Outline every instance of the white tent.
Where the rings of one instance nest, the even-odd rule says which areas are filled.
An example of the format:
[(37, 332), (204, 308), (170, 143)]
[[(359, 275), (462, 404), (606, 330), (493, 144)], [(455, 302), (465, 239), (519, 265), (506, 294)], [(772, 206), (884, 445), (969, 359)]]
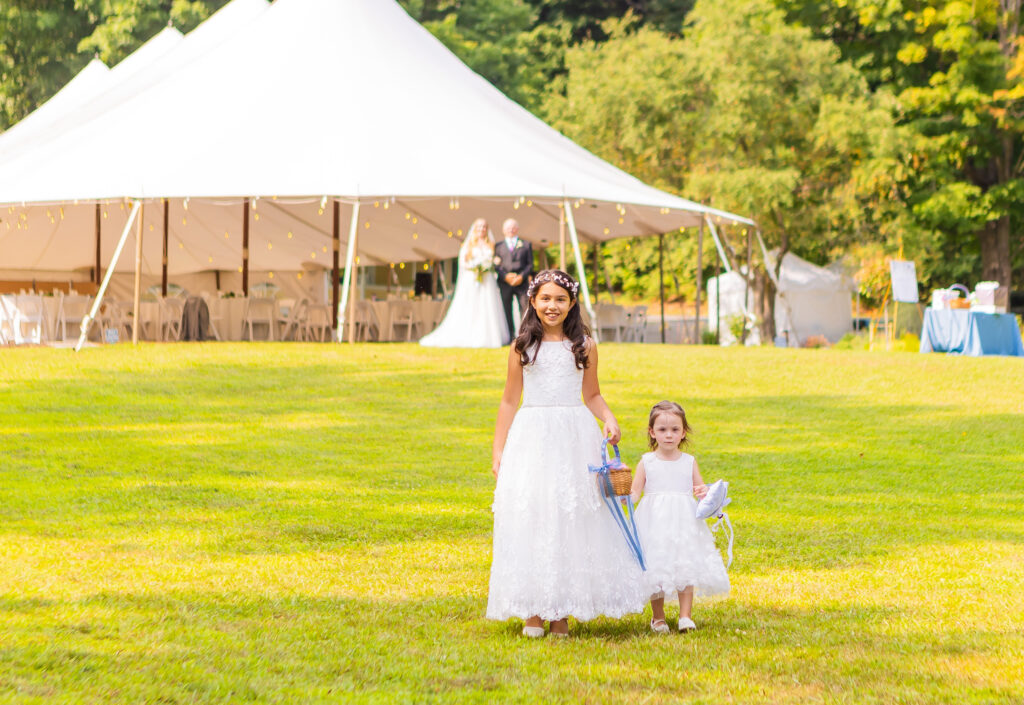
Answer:
[(14, 147), (15, 143), (24, 137), (46, 131), (54, 122), (82, 103), (103, 90), (110, 70), (99, 58), (94, 58), (73, 78), (67, 84), (29, 115), (16, 124), (0, 134), (0, 158)]
[[(851, 296), (849, 284), (842, 276), (811, 263), (790, 252), (783, 257), (775, 306), (775, 322), (777, 334), (786, 338), (791, 347), (802, 346), (811, 336), (822, 336), (833, 343), (852, 330)], [(772, 267), (777, 252), (769, 254)]]
[[(801, 347), (811, 336), (823, 336), (830, 342), (836, 342), (852, 328), (851, 297), (848, 283), (842, 276), (815, 265), (791, 253), (786, 253), (782, 263), (775, 300), (775, 324), (777, 335), (786, 340), (789, 347)], [(737, 340), (730, 330), (730, 321), (742, 316), (753, 324), (754, 298), (752, 288), (747, 295), (745, 309), (743, 300), (748, 288), (743, 276), (736, 272), (728, 272), (708, 281), (709, 330), (713, 330), (720, 314), (722, 329), (719, 340), (723, 344), (732, 344)], [(746, 344), (760, 344), (758, 328), (752, 325)], [(768, 253), (768, 267), (775, 267), (776, 250)], [(721, 286), (719, 309), (716, 302), (716, 289)]]
[[(381, 263), (443, 259), (457, 254), (462, 229), (480, 215), (497, 227), (505, 217), (517, 217), (523, 237), (540, 244), (556, 241), (563, 207), (571, 234), (593, 241), (666, 232), (711, 218), (720, 222), (752, 222), (654, 189), (582, 149), (515, 104), (467, 67), (391, 0), (279, 0), (244, 27), (131, 98), (48, 139), (46, 144), (0, 166), (0, 203), (8, 204), (0, 234), (6, 269), (82, 269), (96, 266), (95, 223), (100, 208), (101, 258), (104, 262), (127, 229), (128, 200), (151, 204), (145, 211), (142, 270), (155, 274), (163, 265), (162, 233), (167, 222), (168, 271), (236, 270), (239, 266), (297, 272), (330, 259), (344, 239), (348, 262)], [(132, 261), (132, 242), (123, 252)]]
[(724, 345), (732, 345), (738, 341), (732, 330), (743, 320), (748, 328), (746, 345), (756, 345), (760, 343), (760, 334), (753, 315), (754, 307), (754, 293), (752, 288), (748, 289), (747, 282), (741, 273), (734, 271), (727, 271), (716, 277), (711, 277), (707, 283), (708, 321), (708, 330), (714, 332), (720, 322), (719, 344)]
[(0, 163), (6, 162), (17, 156), (43, 144), (62, 129), (82, 121), (84, 114), (97, 98), (108, 93), (113, 88), (147, 72), (148, 68), (177, 46), (183, 39), (182, 33), (171, 27), (166, 27), (111, 69), (97, 59), (93, 59), (80, 73), (52, 97), (28, 116), (0, 135)]

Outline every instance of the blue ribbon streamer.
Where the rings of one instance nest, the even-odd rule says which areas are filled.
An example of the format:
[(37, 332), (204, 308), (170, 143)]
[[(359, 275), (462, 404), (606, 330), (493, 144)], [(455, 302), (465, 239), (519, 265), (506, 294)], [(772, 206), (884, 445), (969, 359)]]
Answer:
[[(610, 478), (609, 471), (615, 469), (622, 469), (626, 466), (622, 464), (617, 445), (612, 444), (616, 455), (614, 459), (609, 460), (607, 453), (608, 438), (602, 442), (602, 456), (603, 462), (601, 466), (588, 465), (589, 471), (596, 474), (603, 490), (602, 497), (625, 539), (629, 548), (642, 570), (646, 571), (646, 566), (634, 518), (634, 508), (632, 500), (628, 494), (621, 496), (615, 494)], [(622, 508), (616, 506), (616, 498), (622, 503)]]

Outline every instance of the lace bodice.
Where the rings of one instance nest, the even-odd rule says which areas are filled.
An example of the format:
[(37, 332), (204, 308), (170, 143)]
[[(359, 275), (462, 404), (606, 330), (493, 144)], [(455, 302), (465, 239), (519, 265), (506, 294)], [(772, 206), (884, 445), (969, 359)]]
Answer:
[(570, 341), (540, 342), (540, 348), (533, 363), (526, 365), (523, 369), (523, 406), (582, 406), (582, 384), (584, 371), (576, 368)]
[(654, 452), (649, 452), (642, 457), (646, 478), (644, 490), (645, 495), (657, 493), (680, 493), (692, 495), (693, 491), (693, 456), (685, 453), (675, 461), (660, 460)]

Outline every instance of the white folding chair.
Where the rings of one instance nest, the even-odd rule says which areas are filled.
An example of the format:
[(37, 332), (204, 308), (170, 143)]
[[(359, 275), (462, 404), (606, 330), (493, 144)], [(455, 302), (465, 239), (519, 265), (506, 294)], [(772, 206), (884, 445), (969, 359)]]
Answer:
[(277, 321), (281, 328), (280, 340), (284, 341), (291, 340), (300, 340), (305, 333), (306, 311), (309, 304), (307, 299), (303, 298), (297, 301), (293, 300), (283, 300), (279, 302), (279, 312)]
[(15, 333), (14, 296), (0, 295), (0, 344), (8, 345), (16, 343)]
[(159, 339), (163, 341), (178, 341), (181, 337), (182, 320), (184, 311), (184, 300), (178, 297), (170, 297), (165, 297), (160, 300), (160, 328)]
[(249, 296), (246, 301), (243, 319), (243, 335), (247, 326), (250, 341), (255, 340), (253, 330), (255, 325), (266, 325), (268, 329), (268, 336), (266, 340), (273, 341), (275, 337), (275, 331), (277, 315), (276, 300), (271, 298), (255, 297)]
[(16, 315), (16, 336), (26, 341), (25, 328), (26, 323), (30, 326), (30, 334), (27, 339), (40, 345), (43, 341), (45, 336), (44, 327), (44, 319), (45, 311), (42, 296), (38, 294), (17, 295), (15, 299)]
[(85, 318), (88, 312), (92, 297), (85, 295), (77, 295), (71, 294), (62, 296), (59, 307), (57, 325), (61, 328), (60, 340), (66, 340), (68, 324), (72, 324), (72, 336), (77, 338), (77, 333), (80, 329), (81, 323)]
[(372, 305), (370, 301), (360, 300), (355, 303), (355, 314), (354, 318), (355, 330), (355, 339), (363, 341), (378, 340), (381, 332), (381, 326)]
[(609, 340), (605, 336), (605, 331), (611, 331), (614, 337), (614, 342), (622, 342), (622, 337), (627, 325), (625, 310), (623, 306), (612, 304), (595, 305), (595, 315), (597, 319), (595, 327), (601, 340)]
[(310, 341), (314, 339), (314, 333), (316, 339), (320, 342), (330, 342), (333, 329), (332, 324), (331, 307), (326, 304), (308, 304), (305, 308), (304, 324), (305, 339)]
[(406, 300), (395, 300), (387, 302), (390, 310), (391, 328), (391, 339), (396, 341), (395, 330), (399, 326), (405, 326), (406, 330), (406, 342), (411, 341), (413, 336), (413, 330), (417, 323), (413, 302)]
[(638, 305), (633, 308), (630, 314), (630, 326), (627, 337), (631, 342), (645, 343), (647, 326), (647, 305)]
[(223, 316), (220, 315), (218, 307), (215, 307), (214, 298), (206, 291), (200, 293), (201, 298), (206, 302), (209, 316), (209, 328), (215, 340), (222, 341), (222, 338), (217, 323), (223, 321)]
[(134, 323), (132, 316), (130, 303), (111, 301), (102, 302), (101, 310), (98, 315), (101, 334), (101, 341), (106, 342), (106, 330), (116, 330), (120, 341), (129, 341)]

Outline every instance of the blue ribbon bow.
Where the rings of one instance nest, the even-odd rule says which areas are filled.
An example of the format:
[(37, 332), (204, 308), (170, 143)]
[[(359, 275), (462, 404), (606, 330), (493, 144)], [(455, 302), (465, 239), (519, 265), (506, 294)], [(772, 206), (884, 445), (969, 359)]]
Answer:
[(609, 470), (628, 469), (622, 462), (617, 445), (612, 444), (615, 456), (610, 460), (607, 452), (608, 438), (602, 441), (602, 464), (598, 466), (588, 465), (589, 471), (596, 474), (603, 499), (625, 539), (628, 547), (640, 566), (642, 570), (646, 571), (646, 567), (643, 552), (634, 518), (634, 506), (630, 494), (620, 495), (615, 494), (609, 475)]

